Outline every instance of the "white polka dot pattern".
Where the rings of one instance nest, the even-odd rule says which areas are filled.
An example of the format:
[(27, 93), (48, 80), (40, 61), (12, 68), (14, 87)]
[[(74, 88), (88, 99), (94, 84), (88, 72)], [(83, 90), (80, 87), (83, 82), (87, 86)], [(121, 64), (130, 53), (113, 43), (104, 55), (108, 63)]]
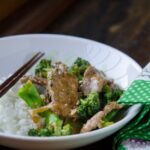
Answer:
[(142, 80), (135, 80), (127, 90), (121, 97), (118, 101), (118, 103), (127, 104), (125, 105), (130, 105), (139, 103), (144, 104), (150, 104), (150, 81)]

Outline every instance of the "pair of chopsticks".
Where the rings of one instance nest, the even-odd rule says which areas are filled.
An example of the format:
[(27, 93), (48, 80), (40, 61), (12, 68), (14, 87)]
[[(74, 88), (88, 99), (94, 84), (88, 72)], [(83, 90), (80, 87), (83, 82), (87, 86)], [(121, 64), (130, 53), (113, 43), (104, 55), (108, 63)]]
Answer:
[(2, 97), (15, 83), (29, 70), (41, 57), (45, 54), (41, 52), (39, 52), (37, 53), (29, 60), (22, 66), (13, 74), (6, 80), (0, 85), (0, 97)]

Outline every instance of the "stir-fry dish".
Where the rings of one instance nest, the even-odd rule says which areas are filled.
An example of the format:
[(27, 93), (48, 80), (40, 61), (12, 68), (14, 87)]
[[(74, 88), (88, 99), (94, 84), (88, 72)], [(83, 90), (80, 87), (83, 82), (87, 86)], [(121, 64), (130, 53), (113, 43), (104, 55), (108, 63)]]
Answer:
[(36, 127), (29, 130), (27, 135), (34, 136), (58, 136), (69, 135), (79, 133), (83, 133), (91, 131), (96, 129), (105, 127), (115, 123), (115, 117), (123, 107), (123, 106), (116, 102), (119, 98), (123, 92), (113, 81), (107, 78), (103, 72), (98, 70), (94, 67), (87, 61), (81, 58), (77, 58), (70, 68), (65, 64), (61, 62), (52, 63), (52, 61), (47, 59), (42, 59), (36, 67), (34, 75), (27, 75), (21, 78), (22, 85), (18, 92), (19, 97), (31, 108), (29, 112), (33, 121), (36, 125)]

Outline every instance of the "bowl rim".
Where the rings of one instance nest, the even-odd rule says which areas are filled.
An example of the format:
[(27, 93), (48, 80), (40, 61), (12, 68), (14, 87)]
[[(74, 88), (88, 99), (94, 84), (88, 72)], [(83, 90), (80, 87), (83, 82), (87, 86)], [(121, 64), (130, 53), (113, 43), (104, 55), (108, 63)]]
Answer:
[[(104, 128), (99, 129), (92, 131), (84, 133), (80, 133), (71, 135), (64, 136), (60, 136), (42, 137), (38, 137), (13, 134), (8, 133), (4, 133), (0, 132), (0, 137), (7, 138), (11, 138), (20, 140), (33, 141), (57, 141), (68, 140), (72, 140), (80, 137), (81, 138), (87, 137), (90, 136), (94, 136), (100, 134), (102, 134), (107, 131), (108, 132), (114, 129), (118, 126), (119, 127), (126, 124), (128, 122), (137, 115), (137, 114), (140, 110), (141, 106), (141, 104), (137, 104), (130, 107), (125, 117), (118, 121), (116, 123)], [(62, 38), (82, 41), (91, 42), (97, 44), (99, 44), (103, 46), (111, 48), (114, 51), (116, 51), (120, 53), (129, 59), (135, 66), (139, 72), (142, 70), (141, 66), (133, 59), (129, 56), (123, 52), (109, 45), (93, 40), (80, 37), (70, 35), (56, 34), (23, 34), (19, 35), (15, 35), (2, 37), (1, 36), (0, 41), (6, 40), (10, 40), (16, 38), (36, 38), (38, 37), (47, 38), (51, 37), (56, 38)]]
[(43, 137), (37, 137), (31, 136), (19, 135), (4, 133), (0, 133), (0, 137), (7, 138), (11, 138), (20, 140), (31, 141), (57, 141), (68, 140), (72, 140), (77, 138), (81, 138), (94, 136), (100, 134), (102, 134), (107, 131), (107, 132), (116, 128), (116, 126), (120, 126), (125, 123), (130, 121), (131, 119), (135, 117), (141, 108), (141, 104), (137, 104), (135, 105), (130, 107), (128, 113), (127, 111), (127, 115), (122, 119), (117, 122), (116, 123), (104, 128), (94, 130), (89, 132), (76, 134), (64, 136), (59, 136)]
[(131, 62), (135, 64), (136, 69), (140, 72), (141, 72), (142, 68), (136, 61), (125, 53), (118, 49), (110, 45), (108, 45), (104, 43), (91, 39), (83, 38), (85, 37), (80, 37), (72, 35), (58, 34), (41, 33), (39, 33), (29, 34), (31, 33), (27, 34), (29, 33), (25, 34), (23, 34), (13, 35), (0, 37), (0, 41), (6, 40), (10, 40), (16, 38), (36, 38), (38, 37), (47, 38), (51, 37), (56, 38), (60, 38), (64, 39), (62, 38), (70, 39), (78, 41), (90, 42), (103, 46), (108, 47), (114, 51), (115, 51), (123, 55), (128, 58)]

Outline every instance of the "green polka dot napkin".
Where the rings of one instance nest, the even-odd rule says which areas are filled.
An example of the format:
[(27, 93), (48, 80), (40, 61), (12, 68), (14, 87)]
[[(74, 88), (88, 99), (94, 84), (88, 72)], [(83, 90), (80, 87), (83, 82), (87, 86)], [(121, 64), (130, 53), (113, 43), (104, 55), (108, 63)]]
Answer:
[(124, 105), (132, 105), (140, 103), (142, 106), (141, 110), (137, 116), (120, 131), (117, 135), (114, 140), (113, 149), (116, 150), (150, 150), (150, 62), (143, 70), (141, 74), (133, 81), (129, 87), (120, 98), (118, 101), (118, 103), (120, 103)]
[(127, 90), (120, 98), (117, 102), (125, 105), (131, 105), (139, 103), (147, 105), (150, 104), (150, 62), (143, 70), (141, 74), (137, 77), (137, 79), (133, 81)]
[[(137, 150), (140, 146), (141, 148), (144, 142), (144, 146), (143, 150), (147, 150), (145, 148), (147, 147), (148, 150), (150, 150), (150, 142), (148, 142), (146, 141), (150, 141), (150, 105), (143, 105), (139, 114), (129, 123), (118, 133), (114, 140), (114, 142), (113, 149), (116, 150), (130, 150), (128, 149)], [(134, 139), (134, 143), (132, 142)], [(142, 148), (139, 149), (142, 150)], [(147, 145), (145, 144), (147, 143)]]

